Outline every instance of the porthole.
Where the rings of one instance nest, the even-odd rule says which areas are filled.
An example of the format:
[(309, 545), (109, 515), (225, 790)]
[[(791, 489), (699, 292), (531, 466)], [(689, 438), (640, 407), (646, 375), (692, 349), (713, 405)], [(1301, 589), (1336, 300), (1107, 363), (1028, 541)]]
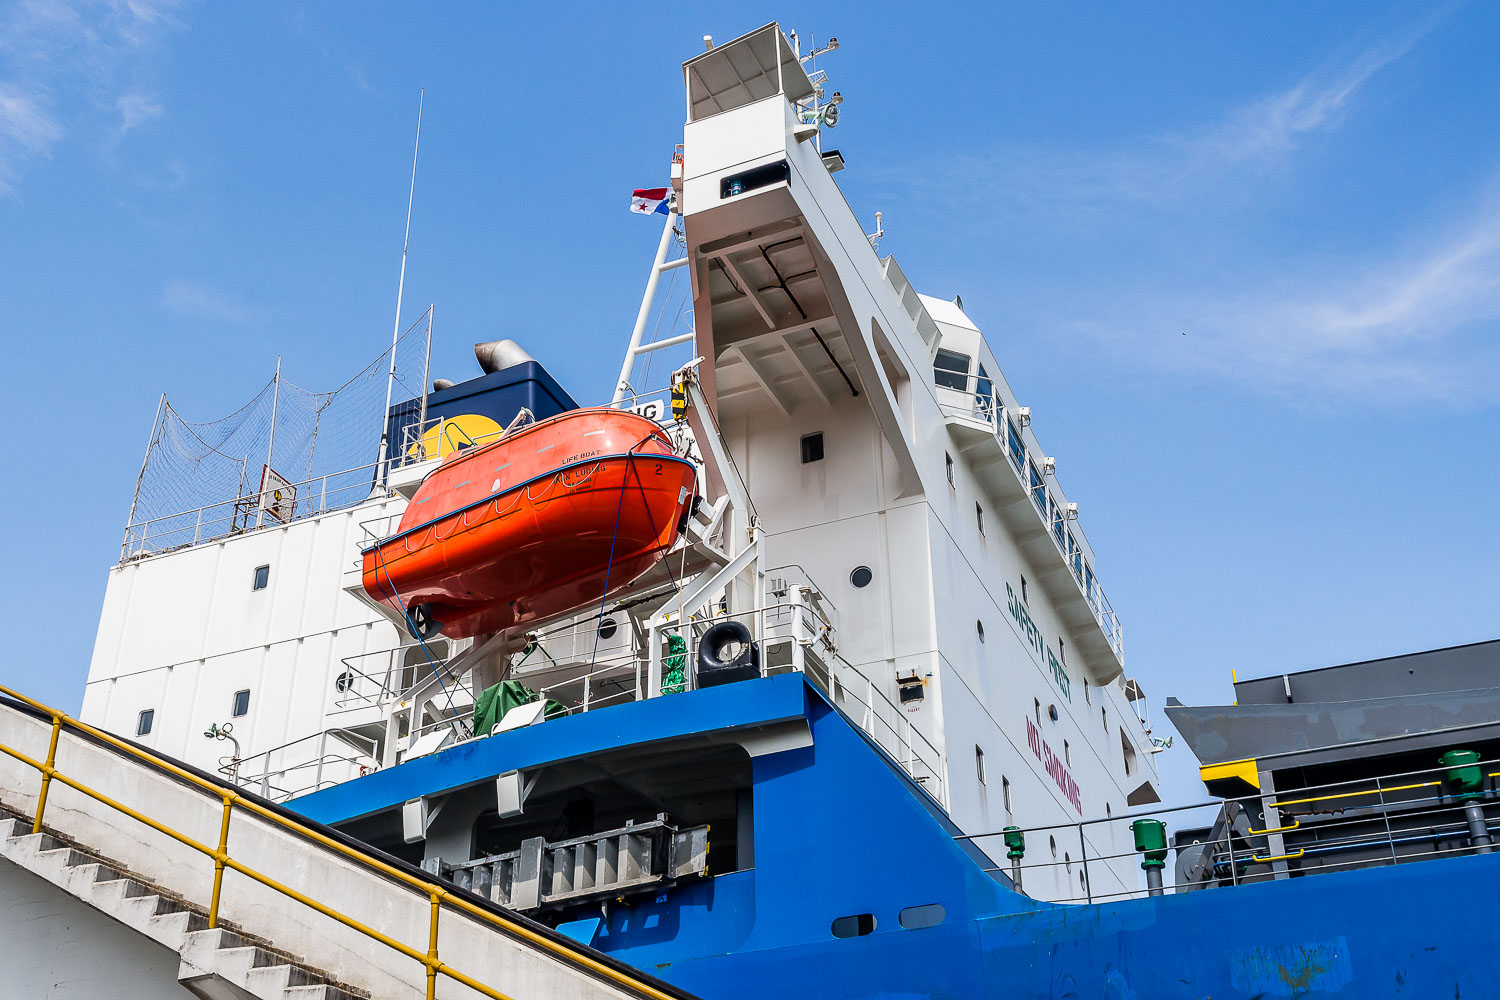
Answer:
[(861, 565), (855, 568), (850, 575), (850, 582), (856, 588), (863, 588), (867, 586), (872, 582), (873, 574), (869, 567)]
[(1055, 836), (1049, 836), (1049, 843), (1051, 855), (1055, 859), (1057, 855), (1057, 844)]
[(610, 618), (604, 618), (600, 623), (598, 630), (598, 634), (601, 639), (607, 640), (611, 638), (616, 634), (618, 626), (614, 619)]
[(870, 913), (843, 916), (835, 919), (831, 925), (831, 933), (838, 938), (849, 938), (867, 935), (874, 931), (876, 924), (875, 917)]
[(943, 922), (946, 916), (945, 909), (941, 904), (934, 903), (907, 907), (902, 909), (898, 915), (898, 922), (902, 928), (911, 930), (935, 926)]
[(350, 671), (340, 672), (335, 679), (335, 686), (337, 691), (342, 692), (348, 691), (352, 686), (354, 682), (354, 676)]
[(1069, 854), (1065, 851), (1064, 856), (1065, 869), (1071, 875), (1071, 859)]

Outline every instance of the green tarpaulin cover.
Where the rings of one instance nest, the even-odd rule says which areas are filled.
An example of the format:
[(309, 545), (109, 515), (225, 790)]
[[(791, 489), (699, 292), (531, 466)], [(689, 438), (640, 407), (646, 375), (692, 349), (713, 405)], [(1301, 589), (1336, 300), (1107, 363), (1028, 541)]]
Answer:
[[(478, 735), (488, 735), (496, 724), (513, 708), (537, 701), (539, 696), (535, 691), (518, 681), (506, 680), (483, 690), (476, 702), (474, 713), (474, 732)], [(566, 707), (549, 699), (544, 715), (548, 719), (567, 714)]]
[(687, 655), (687, 641), (679, 634), (668, 634), (666, 655), (663, 659), (663, 672), (661, 688), (661, 694), (679, 693), (684, 690), (686, 685), (685, 675)]

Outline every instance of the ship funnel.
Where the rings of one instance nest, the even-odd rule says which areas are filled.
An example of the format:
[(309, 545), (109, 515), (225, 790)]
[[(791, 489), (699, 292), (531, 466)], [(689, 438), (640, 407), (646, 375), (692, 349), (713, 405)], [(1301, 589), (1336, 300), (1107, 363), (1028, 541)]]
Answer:
[(505, 339), (475, 344), (474, 349), (476, 358), (483, 372), (489, 374), (526, 362), (535, 361), (515, 340)]

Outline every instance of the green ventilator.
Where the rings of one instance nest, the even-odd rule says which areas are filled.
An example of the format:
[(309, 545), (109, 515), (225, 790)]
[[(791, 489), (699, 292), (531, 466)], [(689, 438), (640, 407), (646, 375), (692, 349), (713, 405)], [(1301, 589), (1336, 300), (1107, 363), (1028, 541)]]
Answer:
[(1143, 855), (1141, 867), (1146, 874), (1148, 893), (1153, 896), (1163, 895), (1162, 874), (1168, 850), (1166, 838), (1165, 825), (1162, 821), (1143, 817), (1132, 822), (1131, 827), (1134, 839), (1135, 850)]

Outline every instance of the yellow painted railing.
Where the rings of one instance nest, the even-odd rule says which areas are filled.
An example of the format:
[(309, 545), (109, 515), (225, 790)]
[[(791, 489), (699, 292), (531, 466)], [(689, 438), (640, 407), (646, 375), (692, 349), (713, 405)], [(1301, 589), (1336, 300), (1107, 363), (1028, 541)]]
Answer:
[(1386, 793), (1438, 786), (1441, 781), (1430, 781), (1404, 785), (1387, 787), (1378, 787), (1357, 791), (1324, 795), (1311, 797), (1274, 802), (1270, 804), (1278, 809), (1290, 805), (1307, 804), (1370, 795), (1382, 795)]
[[(426, 997), (434, 1000), (437, 977), (440, 973), (494, 1000), (514, 999), (441, 962), (438, 950), (439, 916), (445, 906), (461, 912), (513, 938), (519, 939), (631, 992), (651, 1000), (677, 1000), (673, 996), (633, 976), (559, 942), (515, 920), (480, 907), (431, 881), (394, 867), (369, 854), (335, 840), (306, 825), (130, 743), (0, 685), (0, 693), (52, 718), (48, 755), (43, 762), (1, 743), (0, 752), (41, 772), (41, 783), (32, 830), (41, 833), (49, 789), (54, 780), (135, 820), (214, 861), (213, 891), (207, 914), (209, 928), (217, 927), (224, 870), (233, 870), (424, 965), (426, 976)], [(231, 858), (228, 852), (230, 818), (237, 807), (430, 898), (429, 945), (424, 953)], [(55, 765), (60, 734), (64, 727), (86, 734), (154, 768), (170, 774), (222, 801), (223, 808), (217, 847), (208, 846), (60, 772)]]

